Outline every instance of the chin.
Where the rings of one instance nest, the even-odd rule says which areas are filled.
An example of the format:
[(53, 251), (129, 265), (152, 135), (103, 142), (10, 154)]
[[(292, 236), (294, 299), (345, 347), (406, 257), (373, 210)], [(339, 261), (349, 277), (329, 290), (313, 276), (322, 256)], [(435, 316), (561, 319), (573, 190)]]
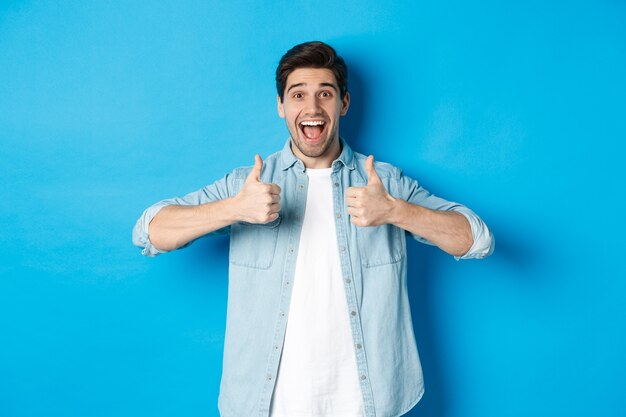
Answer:
[(333, 140), (332, 138), (322, 139), (315, 143), (311, 143), (298, 135), (298, 139), (294, 141), (296, 146), (305, 156), (310, 157), (318, 157), (324, 155), (331, 146), (332, 146)]

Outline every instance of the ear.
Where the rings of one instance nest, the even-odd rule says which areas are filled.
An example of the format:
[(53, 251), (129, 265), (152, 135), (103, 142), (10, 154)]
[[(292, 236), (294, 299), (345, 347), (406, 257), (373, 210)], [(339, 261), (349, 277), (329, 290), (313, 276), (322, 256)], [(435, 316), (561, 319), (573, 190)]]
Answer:
[(283, 104), (279, 95), (277, 97), (277, 108), (279, 116), (284, 119), (285, 118), (284, 107), (283, 109)]
[(343, 99), (342, 100), (342, 104), (341, 108), (340, 115), (343, 116), (347, 113), (349, 107), (350, 101), (350, 95), (347, 91)]

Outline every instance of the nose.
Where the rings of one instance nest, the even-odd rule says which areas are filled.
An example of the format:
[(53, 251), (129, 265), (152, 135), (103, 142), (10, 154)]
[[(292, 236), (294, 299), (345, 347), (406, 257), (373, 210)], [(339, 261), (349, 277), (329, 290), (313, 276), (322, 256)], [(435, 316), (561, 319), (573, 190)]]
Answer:
[(320, 102), (321, 104), (320, 98), (315, 95), (312, 95), (307, 98), (306, 105), (307, 114), (308, 113), (317, 114), (321, 113), (321, 107)]

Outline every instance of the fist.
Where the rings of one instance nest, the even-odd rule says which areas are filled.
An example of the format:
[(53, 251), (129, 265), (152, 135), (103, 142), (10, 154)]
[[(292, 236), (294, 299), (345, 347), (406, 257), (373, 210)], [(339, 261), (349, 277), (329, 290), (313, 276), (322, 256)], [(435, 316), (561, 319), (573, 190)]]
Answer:
[(347, 211), (350, 216), (350, 220), (352, 224), (362, 227), (371, 226), (376, 226), (389, 223), (388, 219), (390, 214), (393, 209), (395, 200), (387, 191), (377, 174), (374, 167), (374, 158), (370, 155), (366, 161), (366, 168), (368, 179), (367, 185), (363, 187), (349, 187), (346, 191), (346, 197)]
[(247, 177), (239, 193), (234, 197), (237, 213), (240, 220), (251, 223), (262, 224), (275, 220), (279, 217), (280, 207), (280, 194), (281, 190), (279, 185), (263, 183), (260, 178), (263, 165), (263, 161), (259, 155), (255, 155), (255, 163), (251, 171)]

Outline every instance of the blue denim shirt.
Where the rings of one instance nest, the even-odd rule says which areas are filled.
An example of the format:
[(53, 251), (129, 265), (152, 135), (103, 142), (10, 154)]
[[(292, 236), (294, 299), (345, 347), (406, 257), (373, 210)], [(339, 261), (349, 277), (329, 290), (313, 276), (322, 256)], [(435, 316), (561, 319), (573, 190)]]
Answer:
[[(288, 140), (282, 151), (270, 155), (264, 162), (261, 180), (281, 186), (281, 211), (278, 219), (267, 224), (236, 223), (213, 233), (230, 233), (229, 276), (227, 317), (222, 377), (218, 404), (222, 417), (268, 416), (283, 344), (307, 193), (307, 177), (303, 163), (294, 156)], [(424, 391), (422, 372), (414, 337), (407, 290), (406, 231), (392, 225), (357, 227), (350, 223), (344, 199), (345, 190), (351, 186), (363, 186), (367, 184), (364, 155), (353, 152), (342, 138), (342, 152), (332, 165), (333, 195), (338, 246), (349, 317), (366, 417), (388, 417), (403, 415), (418, 402)], [(377, 173), (392, 196), (435, 210), (450, 210), (462, 213), (470, 223), (474, 241), (468, 253), (458, 258), (486, 258), (493, 250), (493, 238), (487, 226), (469, 209), (459, 204), (446, 201), (429, 193), (414, 180), (403, 175), (399, 168), (386, 163), (374, 162)], [(148, 225), (157, 212), (166, 205), (196, 205), (236, 196), (252, 167), (236, 169), (218, 181), (186, 196), (162, 201), (148, 208), (138, 220), (133, 233), (133, 243), (143, 248), (143, 255), (155, 256), (162, 252), (153, 246), (149, 239)], [(417, 240), (428, 243), (422, 236), (412, 235)]]

